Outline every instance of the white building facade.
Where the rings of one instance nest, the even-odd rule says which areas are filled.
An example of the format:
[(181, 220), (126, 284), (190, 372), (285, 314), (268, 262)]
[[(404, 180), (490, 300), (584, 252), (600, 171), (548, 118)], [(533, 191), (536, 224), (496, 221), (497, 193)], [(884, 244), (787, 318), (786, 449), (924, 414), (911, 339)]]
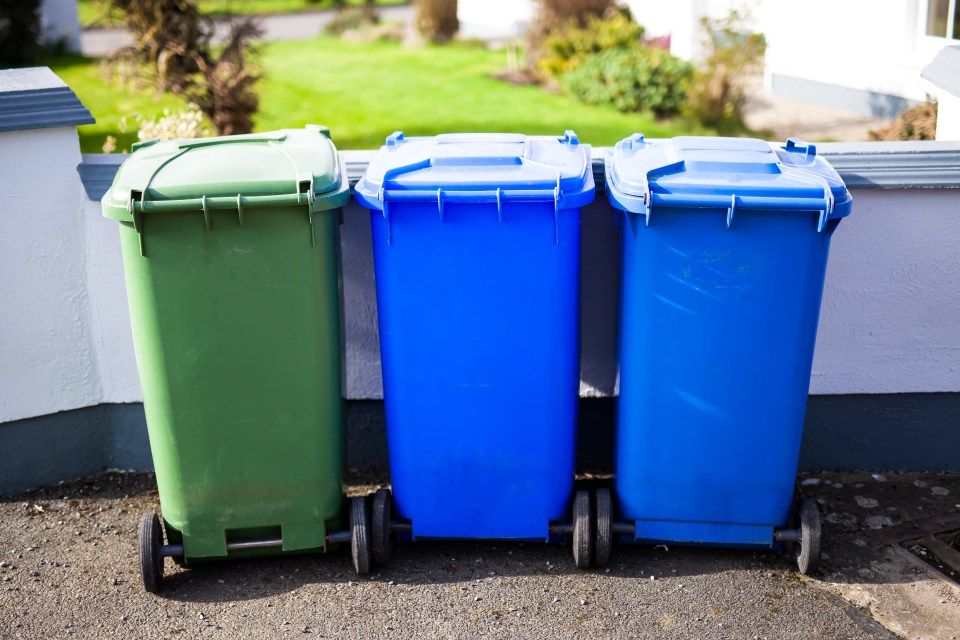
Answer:
[[(702, 37), (700, 22), (703, 17), (721, 18), (734, 8), (751, 15), (750, 29), (766, 35), (768, 47), (765, 65), (766, 82), (775, 94), (876, 117), (891, 117), (909, 105), (925, 100), (934, 88), (919, 76), (921, 71), (944, 46), (960, 43), (960, 0), (809, 0), (793, 3), (782, 0), (677, 0), (669, 1), (629, 0), (625, 3), (650, 37), (669, 36), (671, 53), (685, 59), (697, 59)], [(460, 21), (469, 29), (471, 25), (483, 25), (487, 29), (528, 21), (535, 11), (535, 0), (459, 0)]]

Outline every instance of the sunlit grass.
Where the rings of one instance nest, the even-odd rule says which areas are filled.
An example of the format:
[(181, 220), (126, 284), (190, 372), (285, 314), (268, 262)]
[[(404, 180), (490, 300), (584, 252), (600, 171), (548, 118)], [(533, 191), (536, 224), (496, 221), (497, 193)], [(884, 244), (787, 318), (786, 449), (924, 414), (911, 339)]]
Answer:
[[(310, 40), (271, 43), (263, 48), (264, 77), (260, 85), (260, 109), (254, 120), (257, 131), (303, 126), (312, 123), (328, 125), (339, 148), (377, 148), (391, 131), (402, 130), (408, 135), (431, 135), (444, 132), (516, 132), (532, 134), (558, 134), (573, 128), (583, 141), (596, 145), (610, 145), (635, 131), (655, 137), (712, 132), (683, 120), (656, 121), (650, 113), (624, 114), (609, 108), (584, 105), (564, 95), (548, 93), (535, 86), (516, 86), (492, 77), (506, 67), (506, 53), (468, 46), (405, 48), (393, 42), (347, 43), (330, 37)], [(81, 144), (84, 152), (100, 152), (107, 134), (119, 138), (118, 151), (129, 147), (135, 136), (133, 129), (125, 134), (119, 130), (122, 117), (131, 122), (134, 113), (154, 119), (166, 108), (181, 109), (187, 105), (183, 98), (166, 95), (158, 98), (151, 90), (136, 90), (104, 79), (96, 61), (73, 57), (48, 62), (95, 115), (98, 124), (80, 127)]]

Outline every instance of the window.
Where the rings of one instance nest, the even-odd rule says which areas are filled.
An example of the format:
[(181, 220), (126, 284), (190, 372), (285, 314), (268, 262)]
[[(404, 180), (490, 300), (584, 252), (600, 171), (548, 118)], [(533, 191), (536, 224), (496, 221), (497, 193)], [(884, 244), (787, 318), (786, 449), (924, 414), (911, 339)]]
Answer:
[(926, 35), (954, 39), (960, 39), (960, 0), (928, 0)]

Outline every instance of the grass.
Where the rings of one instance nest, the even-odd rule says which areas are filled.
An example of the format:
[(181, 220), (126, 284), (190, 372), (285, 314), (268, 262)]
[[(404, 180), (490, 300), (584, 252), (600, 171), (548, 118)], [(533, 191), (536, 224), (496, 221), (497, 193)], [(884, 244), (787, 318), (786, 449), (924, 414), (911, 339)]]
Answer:
[[(263, 64), (266, 74), (260, 86), (260, 109), (254, 120), (257, 131), (300, 127), (311, 122), (329, 126), (340, 149), (378, 148), (390, 132), (401, 129), (408, 135), (431, 135), (446, 132), (515, 132), (531, 134), (560, 134), (567, 129), (575, 129), (583, 142), (607, 146), (638, 130), (653, 138), (712, 132), (682, 120), (656, 121), (650, 113), (623, 114), (609, 108), (584, 105), (564, 95), (548, 93), (536, 86), (515, 86), (491, 77), (505, 68), (506, 54), (473, 47), (456, 46), (409, 49), (394, 43), (347, 43), (329, 37), (305, 41), (275, 42), (264, 47)], [(103, 80), (97, 62), (79, 58), (63, 58), (47, 62), (59, 74), (97, 118), (97, 124), (79, 127), (82, 151), (99, 152), (107, 135), (118, 137), (118, 149), (128, 149), (135, 136), (118, 131), (121, 118), (139, 113), (145, 117), (156, 117), (166, 108), (184, 108), (184, 100), (169, 95), (158, 98), (149, 91), (134, 91)]]
[[(52, 69), (77, 95), (80, 100), (94, 115), (97, 123), (78, 127), (82, 153), (100, 153), (107, 136), (112, 135), (118, 139), (117, 150), (128, 150), (137, 138), (134, 117), (137, 113), (151, 119), (163, 114), (164, 108), (174, 111), (186, 108), (186, 102), (183, 98), (167, 94), (161, 95), (150, 89), (135, 89), (105, 77), (100, 61), (78, 56), (66, 56), (40, 62)], [(121, 121), (125, 116), (128, 122), (128, 131), (120, 131)]]
[[(333, 4), (331, 0), (197, 0), (200, 10), (206, 14), (216, 16), (285, 13), (332, 8)], [(115, 15), (106, 17), (103, 7), (106, 0), (77, 0), (80, 24), (87, 26), (108, 26), (120, 24), (119, 17)], [(409, 0), (376, 0), (377, 5), (402, 4)], [(347, 0), (348, 5), (361, 5), (364, 0)]]

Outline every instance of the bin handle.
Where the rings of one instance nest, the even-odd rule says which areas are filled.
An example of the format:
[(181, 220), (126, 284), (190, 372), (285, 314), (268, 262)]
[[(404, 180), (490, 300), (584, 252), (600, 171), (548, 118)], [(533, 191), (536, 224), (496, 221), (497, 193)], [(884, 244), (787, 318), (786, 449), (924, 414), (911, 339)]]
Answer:
[(292, 205), (310, 204), (313, 200), (306, 191), (290, 194), (283, 194), (256, 196), (245, 196), (241, 194), (234, 196), (204, 196), (186, 199), (153, 201), (144, 199), (131, 201), (132, 211), (139, 213), (153, 212), (221, 210), (226, 209), (238, 210), (245, 206)]
[(273, 134), (257, 134), (234, 136), (225, 136), (219, 137), (194, 139), (181, 142), (178, 146), (179, 149), (186, 150), (211, 146), (217, 146), (225, 144), (252, 143), (259, 143), (282, 142), (287, 138), (287, 133), (275, 133)]

